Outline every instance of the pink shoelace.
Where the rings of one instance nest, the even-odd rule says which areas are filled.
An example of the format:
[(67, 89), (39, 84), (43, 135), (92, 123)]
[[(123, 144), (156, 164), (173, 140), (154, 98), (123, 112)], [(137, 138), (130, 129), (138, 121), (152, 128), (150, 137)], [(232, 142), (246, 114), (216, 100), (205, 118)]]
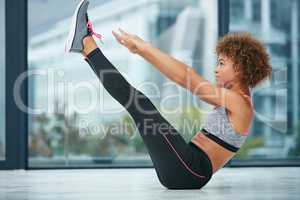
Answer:
[(88, 31), (93, 35), (99, 39), (101, 43), (103, 43), (102, 38), (103, 40), (103, 36), (101, 34), (97, 33), (94, 31), (92, 23), (89, 21), (88, 20), (87, 25)]

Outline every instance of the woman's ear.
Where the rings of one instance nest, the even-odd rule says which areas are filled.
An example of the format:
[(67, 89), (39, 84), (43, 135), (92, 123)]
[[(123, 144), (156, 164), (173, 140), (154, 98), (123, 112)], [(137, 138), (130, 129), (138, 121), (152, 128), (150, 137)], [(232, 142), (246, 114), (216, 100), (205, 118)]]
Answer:
[(235, 76), (239, 78), (241, 77), (241, 72), (242, 71), (238, 70), (236, 71), (235, 72)]
[(241, 78), (242, 74), (242, 71), (239, 66), (235, 66), (234, 69), (234, 73), (237, 78)]

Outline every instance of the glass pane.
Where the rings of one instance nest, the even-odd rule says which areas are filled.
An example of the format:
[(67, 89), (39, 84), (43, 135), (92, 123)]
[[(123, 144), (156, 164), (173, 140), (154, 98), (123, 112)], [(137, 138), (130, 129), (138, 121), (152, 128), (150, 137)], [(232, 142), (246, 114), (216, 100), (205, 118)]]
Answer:
[(2, 113), (0, 116), (0, 160), (4, 160), (5, 158), (5, 108), (5, 2), (6, 1), (2, 0), (0, 2), (0, 94), (1, 92), (0, 99), (0, 113)]
[[(29, 100), (31, 111), (29, 118), (29, 167), (73, 166), (118, 165), (152, 165), (150, 158), (133, 121), (129, 115), (121, 105), (108, 94), (80, 54), (64, 54), (64, 45), (73, 12), (76, 6), (74, 2), (56, 0), (50, 1), (36, 0), (29, 2), (29, 67), (31, 74), (29, 81)], [(137, 35), (169, 54), (194, 67), (199, 73), (206, 74), (207, 79), (212, 80), (211, 66), (215, 66), (215, 58), (213, 52), (218, 35), (217, 24), (217, 0), (206, 1), (202, 0), (170, 1), (146, 1), (142, 0), (134, 1), (110, 1), (90, 1), (89, 10), (89, 16), (96, 30), (104, 35), (104, 44), (99, 43), (104, 53), (129, 81), (133, 85), (145, 93), (173, 125), (179, 129), (187, 140), (199, 129), (201, 116), (198, 105), (192, 105), (188, 99), (191, 94), (177, 85), (172, 83), (145, 61), (121, 47), (113, 37), (110, 31), (122, 27), (129, 32)], [(166, 100), (161, 106), (162, 99), (169, 95), (179, 95), (183, 102), (175, 98)], [(193, 130), (186, 129), (184, 121), (193, 126)]]
[(250, 32), (259, 39), (264, 42), (270, 55), (273, 69), (272, 78), (268, 80), (262, 85), (253, 90), (253, 98), (255, 109), (255, 119), (251, 131), (251, 135), (247, 142), (239, 152), (237, 158), (244, 159), (257, 159), (274, 158), (278, 159), (293, 158), (299, 158), (300, 153), (299, 98), (299, 56), (300, 58), (299, 49), (299, 6), (300, 2), (296, 0), (288, 0), (283, 3), (279, 0), (230, 0), (230, 32), (236, 32), (245, 31)]

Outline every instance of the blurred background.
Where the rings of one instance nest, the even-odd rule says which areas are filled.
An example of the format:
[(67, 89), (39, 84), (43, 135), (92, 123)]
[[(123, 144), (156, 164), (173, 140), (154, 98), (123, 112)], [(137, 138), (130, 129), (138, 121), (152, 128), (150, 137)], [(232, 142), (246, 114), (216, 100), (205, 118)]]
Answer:
[[(73, 0), (28, 0), (28, 71), (33, 72), (28, 78), (28, 105), (30, 109), (28, 118), (28, 139), (29, 168), (97, 166), (152, 166), (148, 153), (130, 116), (121, 105), (109, 95), (80, 55), (64, 54), (64, 43), (67, 36), (73, 12), (78, 2)], [(212, 107), (198, 99), (189, 92), (169, 80), (153, 67), (136, 55), (131, 54), (117, 43), (110, 32), (119, 27), (148, 41), (168, 54), (181, 60), (193, 68), (207, 80), (214, 82), (213, 71), (216, 65), (215, 45), (218, 39), (218, 0), (94, 0), (90, 0), (89, 15), (95, 30), (104, 36), (104, 44), (99, 43), (104, 53), (132, 85), (144, 92), (162, 113), (182, 134), (187, 141), (201, 128), (201, 123)], [(229, 32), (250, 32), (256, 37), (264, 42), (270, 55), (273, 69), (272, 77), (256, 88), (252, 90), (252, 98), (255, 108), (255, 116), (249, 138), (233, 160), (237, 162), (250, 161), (266, 161), (274, 159), (284, 160), (299, 159), (300, 150), (299, 103), (299, 4), (298, 0), (286, 0), (284, 4), (279, 0), (230, 0)], [(5, 12), (4, 0), (0, 0), (0, 93), (0, 112), (5, 113)], [(2, 113), (0, 120), (0, 159), (5, 160), (5, 135), (9, 132), (5, 128), (5, 115)]]

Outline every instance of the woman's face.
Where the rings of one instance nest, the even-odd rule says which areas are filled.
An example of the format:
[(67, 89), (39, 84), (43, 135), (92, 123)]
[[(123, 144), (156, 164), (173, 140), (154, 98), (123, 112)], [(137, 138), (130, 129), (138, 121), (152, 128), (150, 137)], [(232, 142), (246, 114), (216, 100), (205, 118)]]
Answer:
[(238, 82), (238, 72), (235, 71), (233, 67), (234, 64), (232, 60), (228, 57), (222, 54), (221, 53), (218, 57), (218, 61), (217, 66), (215, 70), (215, 77), (217, 85), (221, 87), (230, 88), (234, 83)]

